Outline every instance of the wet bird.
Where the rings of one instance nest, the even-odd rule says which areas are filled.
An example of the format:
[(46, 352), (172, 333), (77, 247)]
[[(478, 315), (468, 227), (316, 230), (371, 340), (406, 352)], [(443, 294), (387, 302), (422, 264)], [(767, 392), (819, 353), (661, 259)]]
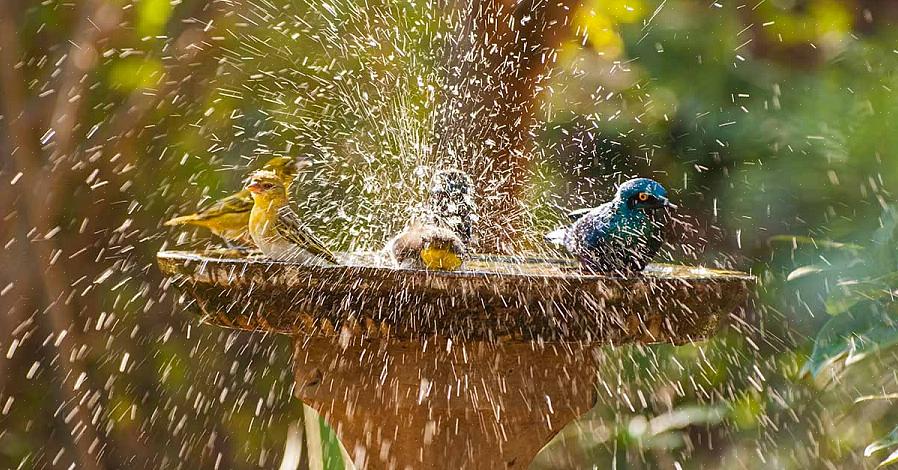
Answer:
[(554, 231), (546, 235), (546, 241), (564, 248), (578, 259), (585, 268), (596, 272), (618, 272), (622, 273), (642, 271), (660, 249), (663, 243), (663, 233), (667, 217), (667, 209), (677, 208), (667, 199), (667, 192), (661, 184), (646, 178), (631, 179), (620, 186), (613, 200), (594, 208), (580, 209), (569, 214), (571, 225)]
[(476, 206), (474, 202), (473, 185), (469, 176), (460, 170), (442, 170), (436, 172), (430, 187), (428, 202), (424, 214), (416, 218), (401, 232), (387, 243), (385, 248), (396, 266), (407, 268), (438, 270), (455, 270), (460, 268), (467, 256), (467, 245), (473, 237), (473, 224), (476, 220)]
[(473, 226), (477, 219), (473, 184), (469, 175), (461, 170), (447, 169), (435, 173), (431, 184), (426, 217), (427, 222), (434, 225), (450, 229), (458, 235), (465, 244), (470, 243), (473, 237)]
[(397, 267), (407, 268), (437, 270), (455, 270), (461, 267), (467, 255), (467, 249), (459, 236), (449, 229), (432, 225), (414, 223), (388, 242), (386, 250)]
[[(165, 226), (190, 225), (205, 227), (229, 243), (233, 242), (245, 246), (254, 246), (253, 241), (247, 230), (250, 214), (253, 207), (253, 199), (249, 190), (245, 189), (218, 200), (194, 214), (176, 217), (164, 223)], [(288, 194), (291, 186), (299, 171), (300, 167), (304, 167), (310, 164), (309, 160), (278, 156), (267, 161), (262, 169), (274, 172), (284, 183)]]
[(254, 204), (249, 216), (248, 227), (250, 235), (256, 246), (268, 257), (273, 259), (317, 265), (338, 264), (337, 258), (301, 221), (299, 217), (289, 205), (285, 182), (274, 172), (263, 169), (252, 173), (246, 189), (251, 193)]

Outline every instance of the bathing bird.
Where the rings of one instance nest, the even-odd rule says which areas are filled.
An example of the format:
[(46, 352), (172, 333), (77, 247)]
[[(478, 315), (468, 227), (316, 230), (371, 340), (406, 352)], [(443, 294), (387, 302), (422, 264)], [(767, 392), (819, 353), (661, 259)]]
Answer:
[(304, 264), (319, 265), (338, 264), (337, 258), (301, 221), (299, 217), (289, 205), (285, 182), (273, 171), (259, 170), (252, 173), (248, 184), (245, 189), (250, 192), (254, 203), (249, 216), (248, 231), (255, 244), (267, 257), (278, 260), (298, 262)]
[(460, 268), (467, 254), (467, 249), (459, 236), (454, 232), (446, 228), (418, 223), (413, 223), (399, 234), (387, 243), (386, 249), (395, 265), (404, 268), (452, 271)]
[(399, 267), (434, 270), (455, 270), (460, 268), (467, 256), (467, 245), (473, 237), (473, 224), (476, 220), (476, 209), (471, 178), (465, 173), (459, 170), (449, 169), (436, 172), (431, 182), (427, 204), (423, 214), (415, 218), (396, 236), (388, 242), (385, 248), (395, 265)]
[[(167, 226), (185, 225), (193, 225), (207, 228), (227, 242), (232, 242), (245, 246), (254, 246), (253, 240), (247, 232), (250, 213), (253, 207), (253, 198), (248, 190), (244, 189), (219, 200), (193, 214), (173, 218), (163, 224)], [(273, 172), (284, 182), (288, 195), (291, 186), (301, 167), (310, 165), (309, 160), (280, 156), (269, 159), (262, 168)]]
[(456, 233), (465, 244), (470, 243), (473, 237), (473, 225), (477, 221), (476, 206), (474, 198), (474, 187), (470, 176), (461, 170), (453, 169), (445, 169), (435, 172), (430, 187), (426, 218), (428, 223), (449, 229)]
[(614, 272), (621, 273), (642, 271), (663, 245), (663, 233), (667, 217), (667, 209), (677, 209), (669, 200), (665, 188), (655, 181), (645, 178), (637, 178), (628, 181), (619, 186), (614, 199), (597, 207), (577, 210), (569, 214), (570, 225), (547, 234), (545, 238), (548, 242), (564, 248), (578, 259), (584, 267), (592, 271), (606, 273)]

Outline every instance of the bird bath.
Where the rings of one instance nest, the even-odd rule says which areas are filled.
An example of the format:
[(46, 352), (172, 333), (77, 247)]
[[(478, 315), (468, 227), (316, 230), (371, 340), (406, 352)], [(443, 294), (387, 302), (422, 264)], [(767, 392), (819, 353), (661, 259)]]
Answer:
[(525, 468), (546, 442), (565, 425), (595, 404), (595, 355), (599, 345), (633, 343), (682, 343), (704, 339), (715, 331), (720, 320), (743, 302), (753, 278), (741, 273), (654, 264), (643, 275), (626, 278), (581, 274), (570, 260), (475, 256), (459, 273), (389, 269), (376, 254), (343, 255), (348, 266), (314, 267), (242, 257), (227, 249), (203, 252), (160, 251), (158, 263), (173, 284), (193, 298), (204, 322), (224, 327), (289, 334), (294, 338), (296, 395), (331, 423), (358, 468)]

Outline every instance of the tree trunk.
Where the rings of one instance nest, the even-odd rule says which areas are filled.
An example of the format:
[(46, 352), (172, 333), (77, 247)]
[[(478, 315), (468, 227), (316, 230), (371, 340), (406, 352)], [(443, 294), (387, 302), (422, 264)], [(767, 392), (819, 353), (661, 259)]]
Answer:
[(538, 125), (536, 114), (540, 92), (557, 59), (556, 48), (569, 32), (571, 19), (579, 0), (548, 1), (526, 0), (515, 6), (510, 0), (467, 0), (461, 7), (462, 22), (450, 47), (444, 96), (435, 120), (435, 141), (433, 149), (438, 161), (447, 166), (456, 166), (470, 173), (476, 183), (480, 218), (478, 252), (513, 252), (516, 233), (524, 223), (522, 206), (518, 199), (520, 191), (528, 179), (527, 168), (531, 139)]

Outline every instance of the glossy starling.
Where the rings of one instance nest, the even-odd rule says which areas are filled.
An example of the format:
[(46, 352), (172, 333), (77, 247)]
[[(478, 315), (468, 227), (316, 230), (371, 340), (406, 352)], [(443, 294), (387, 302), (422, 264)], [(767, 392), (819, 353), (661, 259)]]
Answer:
[(547, 241), (563, 248), (576, 257), (586, 269), (596, 272), (609, 273), (641, 272), (663, 245), (663, 232), (667, 218), (667, 209), (677, 209), (668, 199), (666, 191), (662, 185), (648, 178), (631, 179), (620, 186), (614, 199), (597, 207), (577, 210), (569, 214), (571, 225), (551, 232), (545, 237)]

